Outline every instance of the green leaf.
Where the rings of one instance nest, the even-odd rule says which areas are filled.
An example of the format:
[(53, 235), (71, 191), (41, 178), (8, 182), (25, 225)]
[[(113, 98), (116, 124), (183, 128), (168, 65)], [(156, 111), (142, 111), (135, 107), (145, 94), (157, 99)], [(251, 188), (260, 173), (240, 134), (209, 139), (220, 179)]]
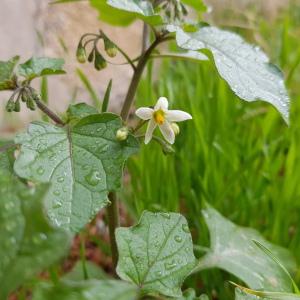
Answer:
[(206, 295), (202, 295), (198, 297), (197, 298), (196, 293), (194, 289), (188, 288), (190, 289), (185, 290), (183, 293), (182, 297), (178, 298), (175, 299), (180, 300), (209, 300), (208, 296)]
[(172, 297), (179, 297), (182, 295), (180, 287), (184, 280), (195, 266), (195, 260), (191, 235), (186, 220), (182, 215), (174, 213), (153, 213), (145, 211), (139, 222), (136, 226), (128, 228), (118, 228), (116, 231), (116, 237), (119, 253), (119, 260), (117, 268), (118, 275), (124, 280), (132, 282), (139, 286), (144, 294), (160, 294)]
[(235, 291), (235, 300), (298, 300), (300, 299), (300, 295), (293, 294), (289, 293), (269, 292), (261, 291), (257, 291), (238, 286)]
[(49, 75), (54, 75), (65, 74), (66, 72), (62, 69), (64, 64), (64, 59), (50, 58), (43, 57), (37, 58), (34, 57), (29, 60), (23, 64), (19, 64), (18, 71), (19, 75), (24, 76), (27, 80), (31, 80), (38, 77)]
[(155, 55), (154, 53), (151, 57), (152, 58), (169, 58), (180, 59), (196, 61), (204, 61), (208, 60), (208, 57), (204, 54), (200, 52), (196, 51), (189, 51), (185, 52), (171, 52), (159, 54)]
[(269, 60), (265, 53), (258, 47), (248, 44), (237, 34), (227, 31), (221, 30), (215, 27), (205, 27), (201, 28), (196, 32), (185, 32), (180, 28), (172, 25), (167, 27), (170, 32), (176, 31), (176, 40), (179, 47), (190, 50), (194, 50), (209, 49), (213, 54), (216, 66), (222, 78), (226, 80), (237, 96), (247, 101), (263, 100), (270, 103), (275, 106), (282, 115), (285, 121), (289, 122), (289, 97), (284, 84), (284, 79), (280, 70), (269, 62)]
[(43, 213), (44, 206), (42, 201), (47, 190), (47, 186), (41, 186), (34, 191), (33, 189), (29, 190), (25, 186), (15, 179), (6, 176), (0, 172), (0, 276), (1, 287), (0, 292), (0, 299), (6, 299), (9, 293), (13, 291), (17, 288), (25, 281), (49, 266), (63, 256), (66, 252), (69, 246), (69, 237), (63, 230), (51, 227)]
[[(63, 278), (65, 280), (74, 281), (78, 281), (85, 280), (85, 274), (82, 261), (77, 261), (77, 262), (70, 272), (66, 274)], [(90, 261), (86, 261), (85, 264), (85, 268), (87, 272), (88, 278), (99, 279), (107, 279), (107, 275), (99, 266), (94, 263)]]
[(67, 116), (68, 120), (76, 119), (80, 119), (87, 116), (95, 114), (98, 114), (98, 112), (96, 108), (85, 103), (77, 103), (79, 104), (70, 105), (68, 108), (67, 112)]
[(73, 126), (69, 125), (64, 128), (41, 122), (35, 122), (30, 125), (27, 133), (23, 133), (17, 136), (16, 142), (21, 144), (21, 152), (15, 163), (14, 169), (20, 177), (36, 182), (50, 182), (51, 186), (46, 198), (46, 208), (50, 218), (56, 225), (61, 226), (74, 232), (78, 231), (94, 217), (99, 210), (108, 204), (107, 193), (120, 187), (124, 162), (131, 155), (138, 151), (138, 142), (133, 136), (129, 136), (127, 140), (122, 142), (117, 141), (115, 136), (118, 129), (123, 126), (120, 118), (114, 114), (106, 113), (88, 116), (82, 119)]
[(100, 14), (99, 18), (103, 21), (115, 25), (126, 26), (133, 22), (137, 18), (143, 19), (146, 22), (152, 25), (159, 25), (163, 23), (161, 17), (154, 12), (151, 2), (147, 0), (107, 0), (90, 0), (91, 5), (98, 10)]
[(10, 145), (13, 145), (13, 143), (8, 141), (0, 141), (0, 148), (5, 147), (6, 149), (2, 151), (0, 151), (0, 172), (6, 176), (12, 175), (13, 173), (14, 152), (14, 147), (10, 147)]
[(289, 278), (282, 269), (278, 266), (276, 262), (257, 247), (253, 241), (254, 240), (258, 241), (272, 252), (279, 259), (284, 262), (291, 269), (295, 268), (295, 263), (288, 251), (280, 247), (274, 245), (268, 242), (256, 231), (252, 229), (240, 227), (225, 218), (212, 208), (210, 206), (202, 212), (210, 232), (211, 244), (211, 250), (205, 256), (201, 258), (196, 269), (200, 270), (217, 267), (227, 271), (244, 281), (250, 287), (256, 289), (261, 289), (275, 291), (283, 291), (287, 292), (291, 291), (291, 283)]
[(182, 3), (192, 7), (199, 12), (203, 12), (206, 11), (206, 7), (202, 0), (181, 0)]
[(19, 60), (19, 56), (16, 56), (7, 61), (0, 61), (0, 91), (3, 90), (15, 89), (14, 75), (14, 70)]
[(132, 285), (128, 283), (117, 280), (88, 280), (79, 282), (67, 281), (65, 280), (54, 286), (53, 284), (47, 283), (40, 284), (36, 289), (34, 293), (33, 300), (102, 300), (132, 300), (137, 299), (137, 289)]

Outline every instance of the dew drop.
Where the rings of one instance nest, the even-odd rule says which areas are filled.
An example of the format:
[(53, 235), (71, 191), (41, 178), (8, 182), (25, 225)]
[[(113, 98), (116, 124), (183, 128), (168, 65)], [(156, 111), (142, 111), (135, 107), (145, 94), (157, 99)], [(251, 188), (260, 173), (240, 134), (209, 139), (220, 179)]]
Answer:
[(161, 213), (160, 215), (165, 218), (168, 219), (170, 219), (170, 214), (168, 213)]
[(161, 272), (163, 271), (156, 271), (155, 273), (157, 277), (161, 277), (163, 273)]
[(174, 260), (170, 262), (166, 262), (164, 265), (166, 270), (170, 270), (174, 269), (177, 265), (175, 261)]
[(189, 228), (187, 224), (182, 224), (182, 230), (187, 233), (191, 232), (189, 230)]
[(57, 178), (57, 182), (61, 183), (64, 182), (64, 177), (62, 176)]
[(41, 244), (43, 241), (47, 240), (47, 235), (43, 233), (40, 233), (36, 235), (32, 238), (32, 242), (37, 245)]
[(54, 209), (62, 207), (62, 203), (58, 201), (56, 202), (54, 202), (53, 207)]
[(99, 182), (101, 180), (99, 171), (92, 170), (86, 177), (85, 175), (85, 178), (88, 184), (92, 186), (96, 186)]
[(178, 241), (178, 243), (182, 242), (182, 237), (178, 235), (177, 234), (174, 238), (177, 243)]
[(56, 196), (59, 196), (60, 195), (60, 191), (56, 190), (52, 193)]
[(43, 175), (45, 171), (45, 169), (44, 168), (40, 166), (37, 170), (38, 175)]

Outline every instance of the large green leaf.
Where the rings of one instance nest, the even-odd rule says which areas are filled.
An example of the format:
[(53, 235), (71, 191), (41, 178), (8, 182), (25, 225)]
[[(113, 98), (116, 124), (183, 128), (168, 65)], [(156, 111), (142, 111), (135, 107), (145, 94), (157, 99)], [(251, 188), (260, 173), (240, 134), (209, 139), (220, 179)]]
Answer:
[(274, 260), (263, 251), (256, 246), (253, 240), (258, 241), (273, 253), (279, 260), (284, 262), (290, 269), (295, 267), (294, 261), (287, 250), (269, 243), (256, 231), (252, 229), (240, 227), (225, 218), (212, 208), (210, 207), (202, 211), (209, 230), (211, 241), (211, 250), (205, 256), (200, 259), (197, 269), (199, 270), (217, 267), (225, 270), (233, 274), (244, 281), (250, 287), (256, 289), (261, 289), (280, 292), (282, 291), (287, 292), (291, 291), (291, 282), (288, 276)]
[(15, 83), (13, 79), (14, 75), (14, 70), (19, 60), (19, 56), (15, 56), (8, 61), (0, 61), (0, 92), (1, 90), (5, 90), (14, 89), (15, 87)]
[(137, 18), (143, 19), (146, 22), (152, 25), (158, 25), (162, 23), (161, 17), (155, 13), (153, 8), (151, 2), (147, 0), (109, 0), (90, 0), (91, 5), (99, 11), (100, 16), (99, 16), (101, 20), (109, 23), (115, 25), (125, 26), (130, 24)]
[(181, 28), (173, 26), (168, 26), (168, 30), (172, 32), (176, 30), (176, 38), (178, 46), (190, 50), (194, 50), (209, 49), (213, 54), (216, 66), (220, 74), (228, 83), (233, 91), (241, 98), (247, 101), (263, 100), (270, 103), (275, 106), (282, 115), (287, 123), (289, 119), (289, 97), (285, 88), (283, 75), (279, 69), (270, 63), (268, 58), (264, 52), (258, 47), (248, 44), (238, 35), (234, 33), (213, 27), (204, 27), (195, 32), (184, 32)]
[(86, 279), (89, 278), (102, 280), (103, 279), (108, 279), (108, 274), (97, 265), (94, 263), (90, 261), (85, 261), (84, 264), (84, 268), (83, 266), (83, 262), (80, 260), (76, 262), (76, 263), (70, 272), (63, 276), (64, 281), (65, 280), (72, 281), (81, 281)]
[(298, 300), (300, 299), (300, 295), (289, 293), (269, 292), (261, 291), (257, 291), (245, 288), (236, 288), (235, 296), (235, 300)]
[(120, 187), (124, 161), (132, 154), (138, 150), (138, 141), (130, 135), (126, 141), (120, 142), (116, 140), (116, 131), (123, 126), (120, 118), (113, 114), (105, 113), (85, 117), (72, 126), (59, 127), (43, 122), (35, 122), (30, 125), (27, 133), (22, 133), (16, 137), (16, 143), (21, 144), (21, 152), (15, 163), (14, 169), (19, 176), (35, 182), (50, 182), (51, 186), (46, 198), (46, 208), (50, 218), (56, 224), (75, 232), (79, 231), (102, 208), (108, 204), (107, 195), (109, 191), (115, 190)]
[(0, 299), (5, 300), (8, 294), (20, 286), (23, 282), (49, 266), (64, 255), (69, 246), (69, 236), (61, 229), (54, 228), (50, 226), (43, 212), (43, 197), (47, 190), (47, 186), (41, 186), (34, 191), (33, 189), (29, 190), (23, 184), (12, 178), (7, 176), (0, 171), (0, 270), (0, 280), (1, 284), (0, 293)]
[(62, 59), (53, 58), (41, 57), (39, 58), (33, 57), (26, 62), (22, 64), (19, 65), (18, 70), (19, 75), (24, 76), (27, 80), (31, 80), (37, 77), (39, 77), (49, 75), (54, 75), (65, 74), (65, 71), (63, 70), (64, 60)]
[(140, 287), (143, 293), (148, 294), (160, 294), (173, 297), (180, 297), (182, 293), (180, 288), (183, 281), (190, 272), (195, 266), (195, 260), (191, 235), (186, 220), (182, 215), (174, 213), (153, 213), (145, 211), (143, 214), (140, 221), (136, 226), (128, 228), (118, 228), (116, 231), (116, 236), (120, 259), (117, 268), (118, 275), (123, 279), (134, 283)]
[(133, 300), (137, 298), (137, 288), (131, 284), (117, 280), (88, 280), (79, 282), (73, 281), (68, 281), (64, 280), (56, 285), (55, 286), (49, 283), (44, 283), (39, 285), (36, 289), (34, 293), (33, 300), (101, 300)]

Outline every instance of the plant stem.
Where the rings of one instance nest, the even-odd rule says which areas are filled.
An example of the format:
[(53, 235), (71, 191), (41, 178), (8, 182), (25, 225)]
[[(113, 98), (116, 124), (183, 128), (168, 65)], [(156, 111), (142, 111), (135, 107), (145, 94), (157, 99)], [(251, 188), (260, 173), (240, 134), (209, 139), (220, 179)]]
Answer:
[(65, 125), (63, 121), (61, 120), (59, 116), (58, 116), (53, 112), (42, 102), (38, 99), (36, 97), (35, 101), (37, 105), (38, 108), (42, 111), (57, 124), (64, 126)]
[(141, 57), (139, 61), (131, 81), (121, 112), (121, 116), (124, 122), (127, 120), (132, 103), (133, 103), (137, 88), (143, 72), (148, 60), (150, 57), (154, 49), (162, 42), (168, 40), (173, 37), (166, 37), (163, 35), (159, 36), (155, 39), (155, 40), (144, 53)]
[(116, 228), (119, 227), (119, 213), (117, 197), (115, 192), (110, 192), (108, 197), (111, 202), (111, 203), (107, 208), (108, 216), (108, 220), (109, 232), (111, 248), (112, 258), (114, 269), (116, 268), (118, 260), (118, 253), (116, 240), (115, 233)]

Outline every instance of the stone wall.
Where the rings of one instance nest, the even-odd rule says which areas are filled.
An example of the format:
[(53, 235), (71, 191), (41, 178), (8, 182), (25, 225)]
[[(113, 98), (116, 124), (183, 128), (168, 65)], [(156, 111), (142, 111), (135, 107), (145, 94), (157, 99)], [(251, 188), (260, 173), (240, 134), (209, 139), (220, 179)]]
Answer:
[[(49, 5), (49, 0), (0, 0), (0, 60), (5, 60), (16, 54), (20, 54), (23, 61), (34, 55), (39, 56), (64, 57), (66, 62), (67, 75), (49, 78), (49, 88), (50, 106), (55, 110), (64, 111), (72, 96), (76, 93), (76, 100), (89, 102), (91, 100), (89, 96), (76, 75), (76, 68), (81, 68), (88, 76), (101, 97), (109, 80), (113, 79), (112, 101), (114, 110), (119, 110), (122, 101), (127, 88), (128, 82), (132, 73), (130, 67), (110, 65), (106, 70), (97, 73), (91, 65), (79, 65), (76, 61), (74, 55), (79, 38), (83, 33), (96, 31), (100, 28), (107, 32), (111, 38), (117, 40), (122, 48), (134, 57), (140, 52), (140, 43), (142, 32), (142, 24), (138, 22), (128, 28), (117, 28), (102, 24), (97, 19), (97, 12), (86, 3)], [(250, 7), (269, 16), (273, 16), (280, 6), (289, 0), (283, 0), (206, 0), (212, 9), (208, 17), (214, 22), (224, 24), (227, 20), (232, 21), (244, 11), (244, 7)], [(10, 130), (33, 118), (35, 114), (23, 109), (19, 123), (16, 114), (3, 114), (3, 108), (9, 94), (0, 93), (0, 129)], [(222, 18), (224, 6), (230, 17)], [(122, 57), (117, 57), (113, 62), (123, 62)], [(66, 46), (67, 51), (63, 50), (62, 43)]]

